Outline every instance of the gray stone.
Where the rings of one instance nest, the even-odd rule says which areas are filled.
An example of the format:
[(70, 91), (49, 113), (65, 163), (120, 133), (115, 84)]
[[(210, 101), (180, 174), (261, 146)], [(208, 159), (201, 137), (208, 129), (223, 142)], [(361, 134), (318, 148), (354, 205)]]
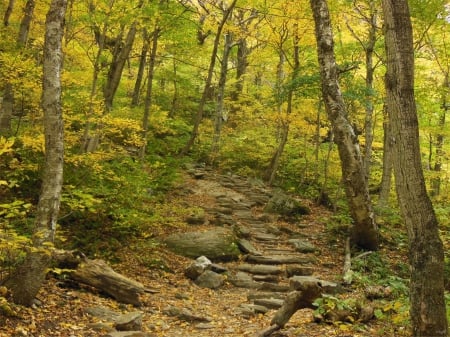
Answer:
[(196, 280), (204, 271), (210, 268), (212, 264), (212, 263), (208, 258), (204, 256), (200, 256), (190, 265), (188, 267), (185, 271), (184, 273), (186, 277), (192, 280)]
[(269, 309), (265, 307), (260, 305), (250, 304), (241, 304), (238, 308), (238, 313), (239, 313), (245, 317), (251, 317), (256, 315), (260, 313), (264, 314), (268, 312), (270, 310)]
[(189, 310), (185, 308), (179, 308), (172, 306), (171, 306), (164, 309), (163, 313), (169, 316), (177, 317), (179, 319), (188, 322), (211, 322), (211, 319), (207, 317), (199, 316), (194, 314)]
[(301, 205), (299, 201), (288, 195), (282, 191), (278, 189), (274, 194), (265, 207), (264, 211), (268, 213), (274, 213), (279, 214), (285, 216), (292, 216), (310, 214), (310, 210), (308, 207)]
[(224, 282), (224, 277), (221, 275), (214, 272), (210, 270), (207, 270), (199, 276), (194, 282), (196, 285), (203, 288), (216, 289), (222, 286)]
[(276, 299), (283, 300), (286, 298), (286, 293), (284, 292), (271, 292), (258, 291), (247, 294), (247, 298), (248, 300), (252, 300), (266, 298), (272, 298)]
[(317, 251), (317, 247), (316, 247), (312, 244), (306, 241), (299, 239), (291, 239), (287, 241), (294, 247), (296, 251), (303, 253), (312, 253), (316, 251)]
[(282, 299), (268, 298), (262, 298), (258, 299), (255, 299), (254, 302), (256, 305), (260, 305), (270, 309), (277, 309), (281, 307), (284, 303), (284, 300)]
[(242, 271), (254, 274), (271, 275), (278, 275), (283, 273), (285, 271), (280, 266), (266, 265), (243, 264), (238, 266), (238, 269)]
[(279, 264), (298, 264), (311, 263), (315, 261), (314, 257), (306, 257), (295, 255), (270, 255), (264, 256), (248, 255), (246, 261), (248, 262), (262, 264), (270, 264), (274, 265)]
[(116, 319), (114, 327), (119, 331), (135, 331), (142, 330), (142, 318), (143, 316), (142, 312), (136, 311), (135, 312), (131, 312), (120, 316)]
[(247, 273), (243, 272), (237, 272), (236, 275), (230, 277), (229, 279), (230, 283), (237, 287), (243, 288), (254, 289), (258, 289), (261, 287), (261, 283), (254, 281), (251, 275)]
[(295, 265), (287, 265), (286, 268), (286, 273), (288, 277), (297, 276), (308, 276), (312, 275), (314, 271), (314, 267), (309, 266)]
[(88, 307), (84, 309), (86, 313), (87, 313), (92, 316), (105, 320), (109, 322), (115, 322), (117, 319), (121, 314), (119, 313), (104, 307), (97, 306), (95, 307)]
[(243, 253), (257, 255), (261, 255), (261, 253), (257, 251), (257, 250), (251, 243), (251, 242), (245, 239), (240, 239), (238, 242), (238, 246)]
[(168, 237), (163, 241), (171, 251), (184, 256), (192, 258), (196, 258), (203, 255), (213, 261), (229, 261), (239, 259), (240, 251), (237, 245), (237, 238), (231, 230), (224, 228), (216, 228), (206, 231), (198, 231), (173, 234)]

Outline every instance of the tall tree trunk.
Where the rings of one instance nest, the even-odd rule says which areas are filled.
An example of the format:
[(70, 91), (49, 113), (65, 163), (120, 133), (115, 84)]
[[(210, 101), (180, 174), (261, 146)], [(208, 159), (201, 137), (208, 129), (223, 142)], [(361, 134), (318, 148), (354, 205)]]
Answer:
[(444, 258), (443, 245), (439, 236), (438, 223), (430, 200), (427, 194), (422, 167), (419, 140), (418, 122), (414, 91), (414, 54), (412, 28), (407, 0), (383, 0), (387, 65), (387, 70), (385, 78), (387, 108), (390, 114), (390, 120), (392, 124), (395, 181), (400, 208), (407, 228), (409, 239), (409, 259), (411, 268), (410, 291), (410, 313), (413, 337), (447, 337), (447, 326), (446, 308), (444, 296)]
[(173, 81), (172, 79), (173, 85), (173, 93), (171, 107), (170, 111), (168, 115), (169, 118), (173, 118), (175, 117), (175, 113), (178, 107), (178, 92), (177, 73), (177, 67), (176, 58), (173, 58)]
[(378, 248), (379, 242), (378, 231), (373, 212), (361, 155), (357, 137), (347, 117), (347, 113), (338, 82), (338, 72), (334, 52), (334, 44), (330, 17), (326, 0), (310, 0), (311, 7), (314, 15), (318, 54), (322, 83), (322, 92), (328, 116), (332, 125), (335, 143), (337, 144), (342, 167), (342, 176), (351, 215), (354, 222), (351, 235), (353, 243), (363, 248), (373, 250)]
[(228, 64), (229, 56), (232, 46), (232, 40), (233, 38), (232, 33), (225, 33), (223, 52), (221, 64), (221, 68), (218, 86), (218, 92), (216, 110), (215, 118), (214, 123), (214, 132), (210, 155), (212, 164), (218, 156), (220, 147), (220, 140), (221, 134), (222, 124), (224, 120), (224, 99), (226, 82), (228, 70)]
[(34, 12), (35, 4), (35, 0), (27, 0), (24, 10), (24, 15), (22, 18), (19, 29), (18, 41), (18, 45), (25, 46), (28, 40), (28, 37)]
[(143, 44), (139, 60), (139, 66), (137, 75), (133, 92), (132, 97), (131, 106), (134, 107), (138, 105), (139, 103), (141, 88), (143, 80), (147, 57), (148, 49), (150, 41), (146, 27), (143, 30)]
[(117, 48), (113, 54), (113, 59), (111, 63), (110, 68), (108, 72), (107, 80), (104, 88), (104, 92), (105, 106), (107, 111), (110, 111), (112, 108), (114, 98), (122, 76), (123, 69), (131, 51), (134, 41), (137, 29), (137, 24), (135, 21), (131, 26), (128, 32), (123, 45), (121, 48)]
[(203, 117), (205, 105), (207, 101), (208, 97), (210, 93), (212, 80), (219, 46), (222, 32), (224, 26), (232, 12), (238, 0), (234, 0), (224, 12), (222, 19), (218, 25), (211, 55), (209, 67), (207, 77), (202, 95), (195, 118), (193, 127), (190, 138), (184, 148), (180, 151), (180, 155), (184, 155), (188, 153), (191, 149), (198, 135), (198, 131)]
[(438, 126), (441, 131), (436, 138), (436, 144), (435, 163), (433, 169), (436, 175), (431, 182), (431, 191), (432, 195), (437, 196), (440, 194), (441, 186), (441, 180), (440, 175), (442, 168), (442, 162), (445, 153), (443, 147), (445, 138), (442, 132), (445, 128), (447, 113), (450, 108), (448, 100), (450, 85), (449, 73), (446, 73), (444, 77), (443, 87), (442, 102), (441, 109), (439, 117)]
[(232, 94), (232, 101), (238, 101), (240, 95), (242, 94), (244, 85), (244, 75), (246, 74), (248, 65), (248, 60), (249, 50), (247, 40), (244, 38), (240, 38), (237, 44), (236, 70), (236, 80), (235, 89)]
[(8, 26), (9, 26), (9, 20), (14, 8), (15, 0), (9, 0), (7, 9), (6, 10), (4, 16), (3, 22), (5, 27)]
[(45, 163), (43, 171), (41, 192), (37, 209), (34, 232), (32, 237), (33, 247), (27, 254), (23, 264), (18, 267), (10, 278), (6, 282), (6, 286), (11, 290), (14, 302), (25, 305), (31, 305), (44, 280), (51, 255), (48, 245), (53, 243), (60, 206), (60, 201), (63, 178), (63, 159), (64, 153), (62, 108), (61, 107), (61, 91), (62, 41), (64, 30), (64, 18), (67, 4), (67, 0), (52, 0), (46, 19), (46, 31), (44, 45), (43, 84), (43, 90), (41, 102), (44, 112), (45, 156)]
[(281, 135), (280, 140), (278, 146), (273, 155), (269, 166), (265, 173), (265, 178), (270, 186), (272, 185), (275, 179), (278, 168), (280, 164), (281, 157), (284, 151), (285, 146), (288, 140), (290, 124), (290, 116), (292, 112), (292, 108), (294, 93), (294, 87), (293, 82), (297, 79), (300, 67), (299, 50), (299, 38), (297, 32), (295, 32), (293, 46), (294, 44), (294, 63), (291, 78), (292, 84), (289, 85), (287, 100), (286, 116), (281, 121)]
[(149, 122), (151, 107), (153, 99), (153, 82), (155, 67), (157, 50), (158, 44), (158, 40), (161, 30), (156, 26), (152, 34), (152, 44), (150, 52), (148, 66), (147, 87), (145, 101), (143, 119), (143, 145), (140, 151), (140, 157), (143, 158), (146, 151), (147, 135), (149, 127)]
[(378, 205), (381, 207), (385, 207), (388, 205), (391, 188), (393, 165), (393, 158), (392, 151), (393, 153), (392, 145), (391, 124), (389, 120), (389, 117), (385, 111), (384, 116), (383, 127), (384, 131), (383, 146), (383, 159), (382, 176), (379, 196)]

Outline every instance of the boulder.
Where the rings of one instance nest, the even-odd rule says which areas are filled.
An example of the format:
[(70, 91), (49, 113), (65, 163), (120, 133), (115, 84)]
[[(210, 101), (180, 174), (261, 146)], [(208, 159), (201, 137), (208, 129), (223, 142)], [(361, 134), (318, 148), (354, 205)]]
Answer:
[(221, 275), (214, 272), (210, 270), (206, 270), (193, 282), (198, 286), (203, 288), (216, 289), (222, 286), (224, 282), (224, 277)]
[(177, 254), (192, 258), (196, 258), (203, 255), (212, 261), (230, 261), (239, 259), (240, 251), (237, 244), (237, 239), (233, 232), (226, 228), (215, 228), (207, 231), (198, 231), (172, 234), (163, 241), (170, 250)]
[(283, 216), (292, 217), (300, 215), (310, 214), (310, 209), (305, 206), (300, 204), (300, 202), (287, 194), (280, 190), (274, 194), (267, 204), (264, 209), (265, 212), (270, 213), (279, 214)]
[(192, 280), (196, 280), (203, 272), (211, 267), (212, 263), (208, 258), (204, 256), (200, 256), (186, 269), (184, 275), (188, 278)]

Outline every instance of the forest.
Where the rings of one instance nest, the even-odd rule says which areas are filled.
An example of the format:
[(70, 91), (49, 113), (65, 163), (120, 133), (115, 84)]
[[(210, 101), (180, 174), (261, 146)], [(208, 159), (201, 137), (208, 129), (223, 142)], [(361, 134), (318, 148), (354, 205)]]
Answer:
[(383, 336), (447, 337), (450, 308), (450, 221), (449, 130), (447, 113), (450, 109), (450, 3), (446, 0), (278, 0), (5, 0), (0, 3), (0, 154), (0, 336), (168, 336), (304, 336), (376, 337)]

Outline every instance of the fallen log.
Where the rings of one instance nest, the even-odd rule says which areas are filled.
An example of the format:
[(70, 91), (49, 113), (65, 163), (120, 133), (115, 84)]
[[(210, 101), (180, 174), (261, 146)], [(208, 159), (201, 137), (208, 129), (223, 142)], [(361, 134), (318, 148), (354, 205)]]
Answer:
[(105, 261), (98, 259), (92, 260), (77, 252), (67, 251), (58, 251), (53, 254), (54, 259), (59, 265), (71, 269), (68, 273), (69, 278), (75, 281), (95, 288), (107, 294), (122, 303), (129, 304), (136, 306), (142, 306), (140, 295), (146, 292), (151, 293), (158, 292), (147, 288), (142, 284), (114, 271)]
[(301, 284), (301, 287), (296, 290), (289, 293), (280, 309), (275, 314), (271, 322), (271, 326), (262, 331), (258, 335), (258, 337), (267, 337), (276, 331), (282, 329), (297, 310), (304, 308), (314, 308), (312, 304), (314, 300), (321, 296), (323, 290), (319, 282), (313, 281), (311, 278), (311, 281), (306, 281)]

